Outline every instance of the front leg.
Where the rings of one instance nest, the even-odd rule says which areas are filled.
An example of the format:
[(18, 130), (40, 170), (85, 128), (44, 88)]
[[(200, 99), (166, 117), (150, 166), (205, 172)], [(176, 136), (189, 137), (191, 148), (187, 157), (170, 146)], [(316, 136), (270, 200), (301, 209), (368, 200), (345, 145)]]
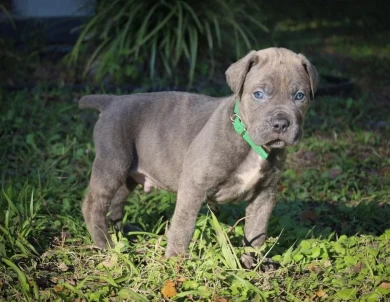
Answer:
[(165, 254), (167, 258), (181, 254), (184, 254), (187, 250), (193, 234), (198, 214), (202, 204), (205, 199), (205, 193), (199, 188), (196, 188), (193, 184), (188, 186), (183, 185), (179, 187), (176, 205), (171, 224), (168, 233), (168, 243)]
[[(260, 193), (254, 200), (250, 201), (246, 208), (245, 224), (244, 233), (244, 245), (252, 247), (256, 249), (260, 249), (264, 242), (266, 237), (268, 222), (276, 201), (275, 196), (275, 188), (267, 188), (260, 192)], [(249, 253), (242, 255), (241, 260), (244, 267), (249, 269), (256, 265), (256, 262), (253, 253)]]

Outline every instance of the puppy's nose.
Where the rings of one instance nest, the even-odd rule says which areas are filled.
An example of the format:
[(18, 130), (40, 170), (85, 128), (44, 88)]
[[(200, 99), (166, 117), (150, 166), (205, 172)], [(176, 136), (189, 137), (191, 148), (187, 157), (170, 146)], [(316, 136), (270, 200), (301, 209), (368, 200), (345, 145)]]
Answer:
[(286, 116), (280, 113), (278, 113), (271, 118), (271, 124), (273, 131), (279, 133), (286, 132), (290, 124), (290, 123)]

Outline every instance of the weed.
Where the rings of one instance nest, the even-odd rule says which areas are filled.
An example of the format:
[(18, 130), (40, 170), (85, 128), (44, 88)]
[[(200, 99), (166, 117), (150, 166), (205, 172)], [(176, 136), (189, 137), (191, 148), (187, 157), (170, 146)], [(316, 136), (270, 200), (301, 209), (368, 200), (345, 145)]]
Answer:
[(140, 72), (149, 74), (152, 80), (163, 78), (173, 80), (177, 83), (182, 76), (179, 72), (178, 64), (188, 66), (188, 72), (187, 76), (189, 87), (193, 83), (196, 67), (205, 76), (212, 77), (217, 60), (213, 55), (216, 48), (220, 51), (231, 42), (230, 31), (234, 36), (235, 44), (237, 58), (242, 57), (245, 49), (250, 49), (256, 40), (256, 30), (269, 31), (259, 19), (262, 13), (256, 4), (251, 1), (157, 1), (117, 1), (102, 1), (97, 9), (97, 14), (85, 25), (75, 46), (69, 58), (71, 63), (77, 63), (84, 45), (93, 50), (85, 65), (84, 76), (90, 71), (94, 64), (97, 81), (101, 81), (107, 75), (134, 80)]
[[(162, 290), (166, 281), (175, 289), (175, 299), (217, 300), (222, 299), (264, 301), (268, 299), (303, 300), (311, 297), (337, 299), (385, 299), (389, 294), (386, 283), (390, 274), (389, 241), (390, 237), (388, 220), (389, 214), (388, 141), (383, 139), (383, 132), (367, 130), (363, 116), (351, 127), (327, 118), (328, 127), (315, 126), (309, 121), (306, 137), (297, 151), (289, 155), (289, 162), (279, 187), (279, 200), (269, 224), (269, 237), (262, 251), (281, 263), (281, 269), (272, 272), (248, 271), (243, 270), (238, 259), (244, 250), (240, 247), (243, 231), (244, 204), (222, 206), (217, 216), (203, 208), (197, 223), (188, 259), (180, 258), (164, 259), (166, 221), (171, 217), (176, 196), (166, 192), (156, 191), (146, 196), (139, 188), (130, 196), (124, 220), (138, 225), (144, 231), (130, 233), (125, 236), (112, 234), (116, 247), (110, 251), (93, 251), (80, 211), (80, 205), (87, 181), (94, 151), (90, 141), (91, 126), (83, 126), (89, 118), (64, 99), (71, 98), (55, 91), (42, 93), (1, 93), (2, 106), (1, 123), (2, 192), (1, 196), (0, 285), (2, 298), (9, 300), (22, 300), (83, 299), (95, 301), (112, 297), (139, 301), (162, 300)], [(325, 114), (327, 98), (318, 98), (310, 114), (312, 121)], [(350, 122), (364, 102), (352, 101), (350, 113), (344, 114), (344, 121)], [(345, 110), (332, 98), (333, 115)], [(49, 93), (52, 97), (45, 101), (43, 96)], [(338, 133), (336, 140), (333, 131)]]
[(390, 223), (390, 180), (388, 103), (371, 92), (357, 90), (350, 95), (341, 97), (319, 96), (309, 111), (302, 143), (289, 151), (287, 165), (278, 188), (277, 204), (269, 222), (268, 237), (262, 249), (263, 254), (279, 262), (282, 266), (275, 271), (243, 270), (238, 260), (245, 249), (241, 247), (243, 232), (244, 203), (222, 206), (215, 215), (203, 206), (197, 221), (188, 256), (164, 259), (168, 222), (173, 212), (176, 195), (159, 190), (146, 196), (139, 187), (131, 194), (125, 207), (124, 221), (138, 225), (142, 231), (122, 235), (110, 232), (116, 247), (107, 251), (95, 250), (85, 227), (81, 213), (81, 205), (94, 156), (94, 148), (91, 142), (93, 124), (97, 117), (96, 113), (80, 112), (71, 100), (76, 96), (61, 90), (46, 91), (38, 88), (31, 92), (10, 92), (0, 91), (0, 169), (1, 173), (0, 214), (0, 300), (14, 301), (55, 300), (77, 300), (100, 301), (111, 300), (156, 301), (173, 299), (183, 301), (316, 301), (327, 299), (331, 301), (388, 301), (390, 296)]

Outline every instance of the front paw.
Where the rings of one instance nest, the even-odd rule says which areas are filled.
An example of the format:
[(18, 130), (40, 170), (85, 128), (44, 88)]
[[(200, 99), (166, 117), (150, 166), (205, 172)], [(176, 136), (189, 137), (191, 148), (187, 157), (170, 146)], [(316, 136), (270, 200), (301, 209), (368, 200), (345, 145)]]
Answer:
[(272, 271), (278, 269), (280, 265), (276, 262), (274, 261), (270, 258), (266, 258), (261, 255), (256, 256), (251, 253), (246, 253), (241, 256), (241, 258), (242, 266), (247, 269), (253, 269), (258, 265), (259, 261), (261, 261), (260, 266), (261, 271), (265, 272)]
[(90, 247), (97, 250), (106, 251), (112, 249), (115, 245), (111, 239), (106, 239), (108, 240), (98, 240), (94, 241), (92, 246)]
[(241, 261), (243, 268), (249, 269), (253, 269), (256, 265), (256, 261), (255, 260), (251, 255), (246, 253), (241, 256)]
[(96, 232), (96, 231), (92, 233), (92, 237), (94, 245), (94, 247), (98, 249), (103, 250), (109, 249), (114, 247), (115, 245), (110, 237), (110, 236), (108, 233), (107, 235), (102, 233), (103, 232)]
[(189, 255), (186, 253), (186, 249), (185, 247), (180, 245), (177, 245), (169, 244), (169, 242), (165, 252), (165, 258), (167, 258), (167, 259), (172, 257), (179, 256), (187, 257)]

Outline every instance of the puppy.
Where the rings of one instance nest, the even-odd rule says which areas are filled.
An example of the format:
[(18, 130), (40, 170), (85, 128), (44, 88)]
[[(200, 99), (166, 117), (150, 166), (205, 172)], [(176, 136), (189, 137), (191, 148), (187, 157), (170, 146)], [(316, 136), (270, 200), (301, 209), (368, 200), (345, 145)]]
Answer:
[[(87, 227), (96, 245), (102, 248), (111, 243), (108, 233), (107, 217), (114, 223), (120, 222), (123, 216), (125, 200), (137, 184), (142, 184), (146, 192), (155, 187), (177, 193), (177, 202), (168, 234), (168, 243), (165, 254), (169, 257), (185, 253), (191, 240), (198, 213), (203, 202), (208, 201), (220, 204), (240, 200), (247, 201), (244, 245), (260, 248), (266, 237), (267, 224), (275, 202), (276, 186), (285, 161), (285, 146), (298, 144), (301, 138), (304, 118), (318, 85), (318, 75), (315, 69), (304, 56), (282, 48), (269, 48), (258, 51), (252, 51), (228, 68), (226, 72), (227, 83), (233, 91), (233, 95), (217, 98), (199, 94), (176, 92), (144, 93), (121, 96), (101, 95), (84, 96), (79, 103), (80, 108), (97, 108), (101, 113), (94, 129), (94, 140), (96, 151), (88, 192), (82, 208)], [(251, 255), (242, 255), (243, 266), (250, 268), (255, 264)]]

